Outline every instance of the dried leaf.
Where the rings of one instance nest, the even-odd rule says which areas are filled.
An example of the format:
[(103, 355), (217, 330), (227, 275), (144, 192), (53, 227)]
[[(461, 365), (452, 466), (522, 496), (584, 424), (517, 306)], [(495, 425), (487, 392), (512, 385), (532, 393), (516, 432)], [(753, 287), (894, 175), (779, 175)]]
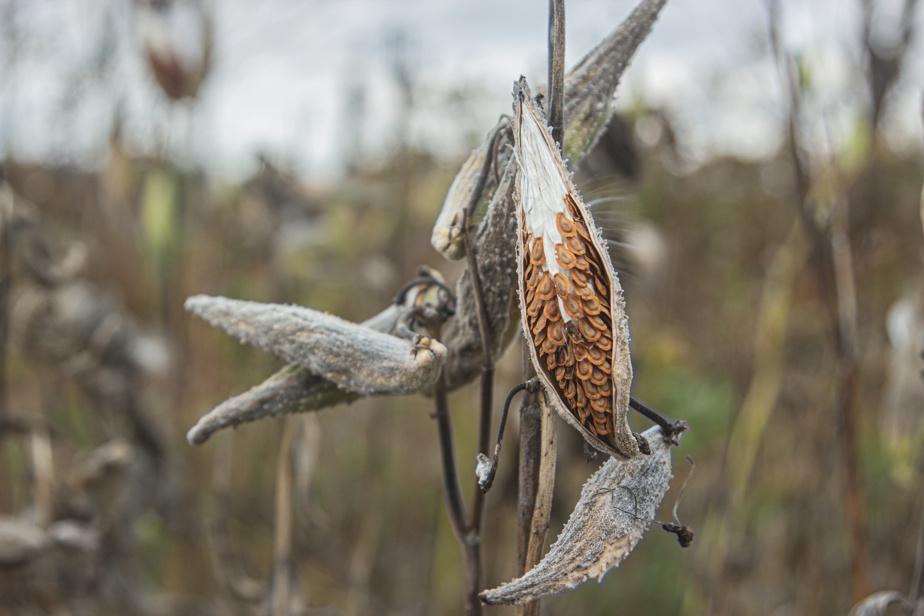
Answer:
[(890, 605), (901, 605), (903, 610), (908, 611), (908, 603), (904, 596), (896, 591), (880, 591), (870, 595), (854, 606), (850, 611), (849, 616), (887, 616)]
[(610, 455), (632, 457), (639, 454), (639, 444), (628, 423), (628, 408), (632, 378), (628, 324), (620, 283), (589, 212), (578, 194), (542, 115), (531, 98), (525, 78), (521, 77), (514, 90), (516, 156), (519, 167), (517, 190), (519, 239), (517, 243), (519, 294), (523, 329), (537, 374), (543, 382), (553, 408), (595, 448)]
[(574, 588), (592, 578), (601, 580), (608, 571), (617, 566), (636, 546), (653, 520), (658, 507), (667, 490), (671, 475), (670, 447), (658, 427), (652, 427), (643, 434), (651, 446), (651, 454), (624, 460), (610, 457), (583, 486), (580, 498), (557, 540), (539, 564), (519, 578), (493, 589), (481, 593), (482, 600), (487, 604), (510, 603), (524, 603)]

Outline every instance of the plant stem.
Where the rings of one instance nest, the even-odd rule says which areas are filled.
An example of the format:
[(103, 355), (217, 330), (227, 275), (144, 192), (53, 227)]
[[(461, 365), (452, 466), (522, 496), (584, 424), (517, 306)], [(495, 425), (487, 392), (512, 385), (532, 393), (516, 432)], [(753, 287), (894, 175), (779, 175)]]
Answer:
[(464, 517), (464, 505), (456, 467), (451, 422), (448, 411), (448, 397), (444, 378), (441, 374), (435, 386), (435, 416), (437, 423), (444, 485), (450, 521), (455, 535), (460, 542), (464, 544), (466, 532)]
[(10, 295), (12, 284), (12, 250), (10, 244), (12, 237), (8, 229), (12, 221), (12, 195), (9, 190), (4, 190), (0, 195), (0, 440), (2, 440), (6, 427), (6, 419), (8, 414), (7, 375), (8, 352)]
[[(469, 274), (472, 279), (479, 335), (482, 351), (482, 372), (480, 382), (480, 405), (478, 435), (478, 454), (487, 455), (489, 448), (493, 406), (493, 395), (495, 371), (491, 344), (492, 340), (475, 248), (471, 236), (471, 220), (484, 189), (494, 157), (494, 147), (489, 147), (476, 188), (463, 214), (463, 240)], [(476, 476), (472, 508), (460, 539), (464, 550), (466, 575), (466, 615), (481, 615), (481, 602), (479, 596), (482, 570), (481, 555), (481, 534), (486, 493), (481, 490)], [(464, 509), (460, 504), (460, 515), (464, 515)], [(453, 472), (455, 475), (455, 464), (453, 459)]]
[(299, 425), (294, 418), (287, 418), (284, 422), (277, 462), (275, 506), (274, 543), (273, 555), (274, 559), (271, 598), (272, 616), (285, 616), (289, 614), (292, 576), (292, 532), (293, 454), (293, 445)]
[(562, 143), (564, 120), (563, 115), (564, 105), (565, 21), (564, 0), (549, 0), (548, 48), (548, 91), (549, 95), (548, 112), (548, 120), (551, 131), (551, 135), (562, 150)]
[[(544, 450), (555, 449), (554, 435), (548, 434), (543, 438), (543, 423), (547, 431), (554, 429), (554, 424), (547, 420), (543, 422), (543, 407), (540, 396), (544, 395), (541, 390), (536, 392), (528, 391), (520, 410), (520, 436), (518, 514), (518, 555), (521, 575), (538, 563), (547, 530), (551, 498), (554, 482), (554, 467), (542, 469), (542, 463), (554, 464), (555, 454)], [(549, 0), (548, 51), (548, 119), (553, 139), (562, 150), (564, 96), (565, 14), (564, 0)], [(527, 382), (536, 376), (529, 352), (525, 345), (530, 343), (524, 340), (523, 359), (523, 381)], [(518, 616), (535, 616), (539, 614), (540, 602), (536, 601), (516, 607)], [(537, 494), (541, 494), (542, 498), (537, 499)]]
[(514, 397), (520, 392), (532, 388), (534, 389), (539, 387), (539, 383), (535, 379), (527, 383), (521, 383), (515, 386), (508, 394), (504, 403), (500, 420), (495, 445), (494, 451), (492, 455), (490, 469), (483, 481), (479, 477), (479, 487), (483, 492), (487, 492), (492, 485), (497, 469), (510, 406)]

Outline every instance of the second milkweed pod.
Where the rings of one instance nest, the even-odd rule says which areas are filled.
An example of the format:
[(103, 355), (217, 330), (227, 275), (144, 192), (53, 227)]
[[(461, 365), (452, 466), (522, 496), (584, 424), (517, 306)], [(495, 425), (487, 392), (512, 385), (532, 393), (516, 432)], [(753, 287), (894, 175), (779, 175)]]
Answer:
[[(613, 456), (632, 458), (640, 452), (639, 444), (627, 421), (632, 373), (630, 360), (628, 324), (619, 280), (591, 218), (576, 191), (558, 149), (552, 139), (543, 116), (532, 99), (524, 77), (514, 87), (514, 137), (517, 162), (518, 278), (523, 329), (533, 363), (555, 410), (595, 448)], [(536, 276), (527, 277), (528, 268), (538, 268), (543, 292), (534, 291)], [(557, 357), (575, 357), (576, 365), (566, 367)], [(554, 282), (556, 293), (549, 293), (548, 281)]]

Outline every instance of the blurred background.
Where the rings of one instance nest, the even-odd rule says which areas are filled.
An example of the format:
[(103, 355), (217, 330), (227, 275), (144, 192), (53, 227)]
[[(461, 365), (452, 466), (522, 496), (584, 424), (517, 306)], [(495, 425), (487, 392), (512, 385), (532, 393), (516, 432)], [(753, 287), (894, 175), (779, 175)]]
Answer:
[[(262, 614), (273, 566), (277, 456), (282, 438), (294, 438), (292, 538), (296, 590), (291, 614), (460, 614), (462, 559), (445, 514), (432, 403), (421, 397), (365, 400), (313, 414), (255, 423), (192, 448), (184, 434), (203, 412), (268, 377), (280, 364), (185, 315), (182, 300), (195, 293), (302, 304), (361, 321), (385, 306), (422, 263), (434, 266), (453, 283), (462, 270), (429, 247), (430, 230), (458, 166), (510, 104), (511, 83), (519, 75), (546, 82), (546, 3), (470, 1), (278, 0), (0, 0), (0, 504), (0, 614)], [(874, 590), (906, 590), (911, 583), (922, 496), (924, 293), (920, 212), (924, 27), (917, 0), (670, 0), (620, 85), (613, 122), (575, 176), (600, 225), (620, 242), (618, 265), (627, 291), (638, 397), (692, 426), (675, 458), (678, 483), (688, 474), (681, 455), (693, 456), (697, 467), (678, 511), (698, 536), (687, 551), (657, 529), (606, 580), (545, 601), (544, 614), (837, 614)], [(516, 447), (509, 445), (488, 502), (484, 547), (487, 584), (494, 585), (515, 575)], [(570, 0), (567, 4), (568, 66), (572, 66), (630, 12), (631, 0)], [(597, 462), (587, 462), (578, 435), (562, 429), (551, 537), (555, 537)], [(462, 484), (474, 462), (477, 387), (451, 395)], [(514, 345), (498, 365), (497, 405), (520, 378), (520, 353)], [(833, 281), (819, 275), (819, 244), (832, 256)], [(666, 497), (660, 519), (668, 519), (676, 490)]]

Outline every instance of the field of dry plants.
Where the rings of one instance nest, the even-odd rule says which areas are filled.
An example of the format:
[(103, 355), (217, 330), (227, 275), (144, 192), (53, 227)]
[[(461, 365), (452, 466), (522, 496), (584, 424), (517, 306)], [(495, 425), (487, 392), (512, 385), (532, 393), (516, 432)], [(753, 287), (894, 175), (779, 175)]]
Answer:
[[(197, 106), (220, 60), (222, 1), (114, 0), (86, 7), (111, 12), (112, 30), (86, 32), (96, 50), (74, 83), (111, 83), (113, 56), (130, 53), (151, 100), (175, 128), (146, 148), (128, 136), (115, 95), (90, 119), (65, 114), (47, 133), (67, 135), (68, 122), (100, 122), (107, 138), (90, 161), (17, 150), (17, 90), (56, 33), (34, 42), (25, 36), (29, 0), (0, 0), (0, 615), (506, 615), (924, 615), (924, 144), (894, 138), (902, 126), (921, 125), (894, 103), (922, 53), (918, 0), (850, 0), (859, 27), (842, 33), (843, 58), (854, 74), (846, 138), (834, 138), (822, 63), (791, 44), (785, 27), (795, 1), (764, 0), (753, 46), (765, 65), (779, 147), (760, 157), (700, 152), (670, 111), (639, 96), (619, 98), (636, 56), (679, 0), (627, 0), (604, 36), (567, 63), (570, 0), (534, 3), (549, 26), (535, 42), (544, 80), (509, 75), (510, 103), (487, 114), (465, 111), (479, 85), (459, 84), (443, 107), (426, 111), (472, 127), (469, 142), (450, 153), (407, 136), (418, 112), (435, 97), (395, 34), (388, 75), (399, 109), (385, 151), (368, 152), (358, 131), (337, 133), (344, 169), (334, 180), (299, 168), (278, 153), (256, 152), (248, 176), (227, 180), (192, 143)], [(355, 127), (365, 125), (362, 83), (352, 83), (339, 103)], [(195, 52), (173, 46), (177, 10)]]

